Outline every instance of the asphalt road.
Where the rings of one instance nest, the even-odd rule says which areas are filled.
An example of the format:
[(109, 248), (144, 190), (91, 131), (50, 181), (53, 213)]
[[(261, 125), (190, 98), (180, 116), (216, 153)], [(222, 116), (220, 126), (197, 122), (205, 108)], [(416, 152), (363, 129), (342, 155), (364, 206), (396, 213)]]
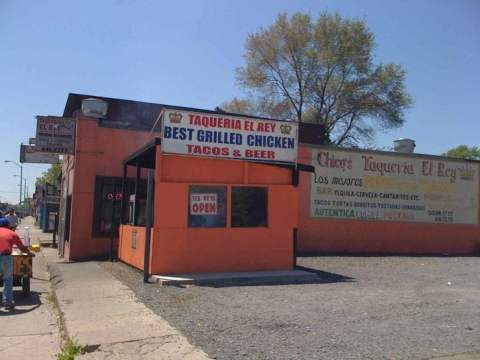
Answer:
[(220, 286), (161, 287), (157, 285), (143, 285), (141, 272), (119, 262), (112, 268), (115, 275), (132, 289), (145, 304), (179, 330), (192, 342), (213, 357), (220, 359), (427, 359), (460, 353), (459, 358), (480, 358), (480, 257), (313, 257), (299, 259), (298, 264), (319, 271), (319, 282), (307, 284), (227, 284)]

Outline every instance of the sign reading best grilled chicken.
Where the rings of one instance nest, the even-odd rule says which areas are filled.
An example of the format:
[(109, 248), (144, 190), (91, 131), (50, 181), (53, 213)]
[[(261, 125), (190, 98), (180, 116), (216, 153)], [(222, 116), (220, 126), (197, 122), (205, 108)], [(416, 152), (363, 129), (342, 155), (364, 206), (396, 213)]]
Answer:
[(390, 155), (382, 153), (324, 149), (315, 149), (312, 154), (312, 164), (315, 168), (315, 175), (312, 174), (310, 200), (310, 216), (318, 218), (333, 218), (388, 221), (470, 224), (478, 224), (479, 164), (471, 162), (436, 157), (423, 157), (403, 155)]
[(162, 152), (198, 156), (235, 159), (243, 159), (270, 162), (296, 163), (298, 142), (297, 140), (298, 123), (230, 116), (216, 113), (201, 113), (166, 109), (164, 112), (162, 126)]

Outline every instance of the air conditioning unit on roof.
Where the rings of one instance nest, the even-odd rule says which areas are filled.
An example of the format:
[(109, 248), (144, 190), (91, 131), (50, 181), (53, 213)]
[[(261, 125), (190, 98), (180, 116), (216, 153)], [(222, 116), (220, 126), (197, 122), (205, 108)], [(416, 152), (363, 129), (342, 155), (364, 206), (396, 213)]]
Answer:
[(402, 139), (394, 140), (394, 151), (396, 152), (409, 153), (413, 153), (416, 145), (414, 140), (407, 138), (400, 138)]
[(108, 108), (108, 103), (100, 99), (94, 98), (88, 98), (82, 100), (81, 110), (83, 115), (86, 116), (96, 118), (105, 118), (107, 114)]

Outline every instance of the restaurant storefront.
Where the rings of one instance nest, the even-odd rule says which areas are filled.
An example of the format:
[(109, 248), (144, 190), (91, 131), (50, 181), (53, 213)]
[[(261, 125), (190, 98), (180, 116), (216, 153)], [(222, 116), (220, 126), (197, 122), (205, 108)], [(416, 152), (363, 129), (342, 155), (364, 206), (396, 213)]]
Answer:
[(479, 210), (479, 162), (425, 155), (354, 149), (341, 149), (323, 145), (322, 128), (317, 125), (292, 123), (205, 110), (108, 98), (98, 98), (109, 106), (105, 114), (96, 117), (83, 111), (83, 102), (92, 96), (69, 94), (63, 117), (75, 119), (74, 151), (63, 156), (59, 232), (59, 252), (67, 261), (101, 257), (117, 257), (138, 268), (144, 268), (147, 219), (148, 175), (150, 169), (154, 183), (151, 193), (150, 250), (148, 272), (167, 273), (292, 268), (296, 252), (316, 254), (472, 254), (480, 252)]
[(102, 98), (109, 106), (105, 118), (94, 118), (87, 116), (80, 110), (82, 102), (87, 96), (71, 94), (63, 116), (74, 116), (76, 120), (75, 155), (64, 156), (62, 183), (60, 254), (68, 260), (77, 260), (102, 256), (116, 258), (143, 269), (145, 230), (147, 223), (147, 169), (153, 169), (155, 179), (151, 225), (151, 247), (150, 270), (156, 273), (171, 273), (199, 271), (244, 271), (260, 269), (292, 269), (294, 262), (294, 240), (298, 222), (297, 191), (300, 170), (309, 170), (297, 162), (298, 140), (298, 124), (266, 119), (253, 119), (248, 117), (203, 110)]

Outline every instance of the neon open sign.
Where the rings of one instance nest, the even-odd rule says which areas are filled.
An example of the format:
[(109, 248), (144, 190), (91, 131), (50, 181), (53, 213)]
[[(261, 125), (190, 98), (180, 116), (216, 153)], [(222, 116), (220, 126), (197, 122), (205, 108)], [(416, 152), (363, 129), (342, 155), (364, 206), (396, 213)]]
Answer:
[(108, 192), (106, 195), (106, 199), (110, 201), (118, 201), (122, 200), (123, 196), (124, 195), (120, 192)]

